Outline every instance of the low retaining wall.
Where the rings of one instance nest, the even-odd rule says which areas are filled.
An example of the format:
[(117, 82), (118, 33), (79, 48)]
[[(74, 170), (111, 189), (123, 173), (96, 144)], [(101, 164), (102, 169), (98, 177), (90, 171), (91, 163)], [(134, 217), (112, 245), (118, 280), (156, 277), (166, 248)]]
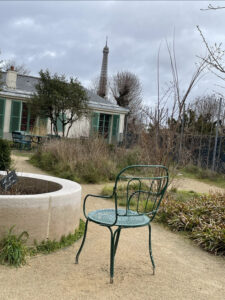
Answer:
[[(28, 244), (33, 244), (34, 239), (39, 243), (43, 240), (59, 240), (62, 235), (67, 235), (70, 233), (74, 233), (75, 228), (79, 226), (81, 197), (81, 186), (77, 183), (72, 181), (54, 177), (36, 174), (18, 172), (17, 175), (19, 176), (44, 180), (59, 184), (62, 188), (56, 191), (42, 194), (26, 195), (0, 195), (0, 239), (6, 233), (11, 226), (15, 225), (14, 233), (20, 234), (23, 231), (27, 231), (29, 234)], [(0, 171), (0, 175), (5, 175), (5, 172)]]

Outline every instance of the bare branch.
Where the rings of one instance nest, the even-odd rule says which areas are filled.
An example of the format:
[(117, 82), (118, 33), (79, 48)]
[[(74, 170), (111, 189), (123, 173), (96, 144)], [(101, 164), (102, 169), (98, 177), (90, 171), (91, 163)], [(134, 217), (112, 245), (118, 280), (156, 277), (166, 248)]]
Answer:
[(224, 9), (225, 7), (219, 6), (216, 7), (210, 4), (209, 3), (208, 8), (199, 9), (202, 11), (213, 10)]
[(3, 71), (5, 71), (9, 70), (11, 66), (14, 66), (14, 69), (18, 74), (23, 75), (28, 75), (30, 74), (30, 70), (28, 70), (26, 66), (24, 65), (26, 64), (18, 64), (14, 61), (16, 60), (7, 60), (2, 62), (2, 67)]
[(209, 54), (208, 54), (207, 58), (202, 58), (201, 56), (201, 59), (205, 61), (205, 62), (219, 71), (223, 73), (225, 73), (225, 69), (223, 65), (220, 62), (225, 53), (222, 49), (221, 51), (221, 44), (217, 45), (215, 44), (214, 48), (209, 46), (202, 32), (199, 27), (200, 26), (196, 26), (202, 38), (203, 42), (204, 43)]

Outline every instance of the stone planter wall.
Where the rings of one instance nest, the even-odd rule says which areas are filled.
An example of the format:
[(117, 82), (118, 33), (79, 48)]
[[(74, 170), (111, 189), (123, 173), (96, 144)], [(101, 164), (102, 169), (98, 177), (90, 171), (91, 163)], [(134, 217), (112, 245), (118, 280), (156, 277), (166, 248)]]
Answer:
[[(0, 195), (0, 239), (3, 235), (11, 226), (16, 225), (14, 233), (20, 233), (25, 230), (29, 233), (29, 237), (28, 244), (32, 244), (35, 239), (39, 243), (43, 240), (49, 239), (52, 240), (60, 240), (62, 235), (67, 235), (70, 233), (74, 233), (75, 228), (77, 228), (79, 224), (81, 197), (81, 186), (77, 183), (72, 181), (54, 177), (36, 174), (26, 173), (17, 173), (18, 176), (33, 178), (54, 182), (62, 186), (62, 188), (54, 192), (31, 195)], [(0, 172), (0, 174), (5, 174), (5, 172)]]

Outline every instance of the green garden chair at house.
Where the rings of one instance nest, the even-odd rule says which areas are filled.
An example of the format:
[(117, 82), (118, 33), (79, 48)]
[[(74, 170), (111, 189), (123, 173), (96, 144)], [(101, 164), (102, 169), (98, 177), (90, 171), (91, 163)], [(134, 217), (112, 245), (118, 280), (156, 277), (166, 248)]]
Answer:
[[(120, 171), (116, 178), (112, 193), (110, 196), (103, 196), (88, 194), (84, 199), (83, 210), (86, 221), (85, 230), (82, 242), (76, 256), (75, 263), (78, 263), (79, 256), (82, 250), (86, 238), (88, 223), (93, 222), (109, 229), (111, 238), (110, 257), (110, 283), (113, 283), (114, 271), (114, 261), (121, 231), (122, 229), (148, 226), (149, 232), (149, 252), (151, 261), (153, 268), (153, 274), (155, 274), (155, 265), (152, 253), (151, 240), (151, 223), (155, 217), (168, 185), (169, 175), (166, 167), (159, 165), (133, 165), (125, 168)], [(114, 199), (114, 207), (111, 209), (103, 209), (87, 212), (86, 208), (87, 200), (93, 198)], [(118, 206), (124, 205), (124, 208), (119, 208)]]

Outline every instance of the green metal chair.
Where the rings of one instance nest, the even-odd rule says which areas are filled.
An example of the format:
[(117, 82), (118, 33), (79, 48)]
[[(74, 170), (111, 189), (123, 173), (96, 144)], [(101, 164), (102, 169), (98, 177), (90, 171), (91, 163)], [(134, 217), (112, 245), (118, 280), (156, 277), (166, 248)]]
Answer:
[[(151, 223), (155, 217), (161, 201), (167, 188), (169, 176), (167, 168), (160, 165), (133, 165), (127, 167), (120, 171), (116, 178), (112, 194), (109, 196), (102, 196), (89, 194), (84, 198), (83, 209), (84, 215), (86, 219), (85, 231), (81, 245), (75, 259), (75, 263), (78, 263), (79, 256), (82, 250), (86, 238), (88, 223), (89, 221), (106, 227), (109, 229), (111, 236), (110, 261), (110, 283), (113, 283), (114, 271), (114, 260), (119, 240), (121, 229), (148, 226), (149, 230), (149, 253), (153, 268), (153, 276), (155, 273), (155, 265), (152, 253), (151, 240)], [(86, 202), (89, 197), (108, 199), (114, 199), (115, 203), (115, 207), (111, 209), (105, 209), (93, 211), (87, 213), (86, 208)], [(118, 205), (124, 205), (124, 208), (118, 208)], [(113, 233), (113, 227), (116, 228)]]

